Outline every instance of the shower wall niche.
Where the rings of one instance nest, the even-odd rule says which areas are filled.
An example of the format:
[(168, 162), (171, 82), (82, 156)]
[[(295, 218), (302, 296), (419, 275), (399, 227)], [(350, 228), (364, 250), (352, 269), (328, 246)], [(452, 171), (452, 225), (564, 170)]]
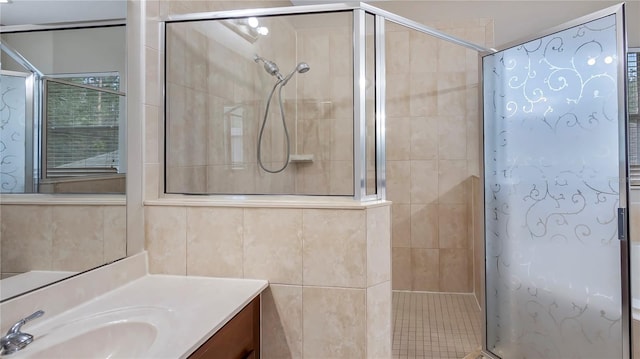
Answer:
[[(188, 21), (165, 22), (165, 103), (166, 109), (165, 192), (191, 194), (281, 194), (354, 196), (376, 194), (376, 141), (373, 15), (366, 14), (362, 27), (368, 30), (367, 40), (362, 42), (366, 81), (354, 81), (354, 21), (353, 10), (323, 13), (223, 18)], [(362, 83), (365, 110), (359, 112), (354, 105), (354, 83)], [(310, 69), (299, 73), (295, 70), (300, 63), (307, 64)], [(354, 168), (354, 160), (366, 163), (361, 172)], [(289, 150), (289, 163), (282, 171), (275, 173), (287, 164), (287, 146)], [(262, 166), (257, 159), (259, 142)], [(259, 135), (267, 112), (263, 135)], [(288, 147), (284, 125), (290, 138)], [(362, 151), (353, 150), (362, 143)], [(365, 121), (360, 131), (360, 121)]]

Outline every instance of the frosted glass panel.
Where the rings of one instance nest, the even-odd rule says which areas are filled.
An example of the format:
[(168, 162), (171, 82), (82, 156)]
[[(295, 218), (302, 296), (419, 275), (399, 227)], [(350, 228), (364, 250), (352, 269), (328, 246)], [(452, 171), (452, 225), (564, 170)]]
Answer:
[(483, 58), (484, 86), (485, 150), (487, 349), (503, 358), (622, 358), (620, 243), (617, 237), (617, 209), (619, 205), (619, 140), (616, 29), (614, 14)]
[(25, 122), (26, 100), (26, 85), (24, 77), (5, 75), (0, 75), (0, 122), (0, 192), (5, 193), (23, 193), (25, 189), (25, 160), (26, 152), (25, 135), (26, 131)]

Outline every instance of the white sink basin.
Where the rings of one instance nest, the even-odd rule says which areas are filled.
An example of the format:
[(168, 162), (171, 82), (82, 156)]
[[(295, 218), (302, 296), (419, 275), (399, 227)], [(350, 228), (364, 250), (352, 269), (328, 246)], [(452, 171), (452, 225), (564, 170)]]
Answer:
[(164, 344), (158, 340), (167, 340), (167, 331), (158, 329), (171, 327), (172, 315), (170, 310), (157, 307), (127, 307), (85, 316), (65, 321), (55, 321), (60, 324), (38, 327), (33, 325), (31, 330), (24, 330), (34, 335), (35, 339), (33, 343), (13, 357), (34, 359), (43, 358), (71, 358), (75, 359), (96, 358), (150, 358), (155, 357), (159, 345)]
[(27, 358), (122, 358), (139, 358), (146, 354), (156, 339), (158, 331), (154, 326), (143, 322), (115, 322), (89, 331), (71, 338), (40, 351), (27, 356)]

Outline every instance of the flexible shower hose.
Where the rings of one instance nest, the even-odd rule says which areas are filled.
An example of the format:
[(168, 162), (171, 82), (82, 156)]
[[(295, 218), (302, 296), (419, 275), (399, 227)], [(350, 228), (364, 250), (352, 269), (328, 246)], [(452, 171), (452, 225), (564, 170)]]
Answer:
[[(273, 87), (268, 97), (265, 111), (261, 127), (259, 133), (257, 148), (257, 158), (259, 166), (265, 171), (273, 174), (282, 172), (287, 168), (290, 158), (290, 140), (285, 118), (282, 100), (282, 88), (284, 87), (283, 80), (278, 80)], [(270, 105), (274, 92), (279, 87), (278, 95), (281, 118), (286, 140), (286, 160), (283, 166), (276, 170), (267, 169), (262, 162), (261, 153), (261, 145), (264, 129), (267, 122)]]

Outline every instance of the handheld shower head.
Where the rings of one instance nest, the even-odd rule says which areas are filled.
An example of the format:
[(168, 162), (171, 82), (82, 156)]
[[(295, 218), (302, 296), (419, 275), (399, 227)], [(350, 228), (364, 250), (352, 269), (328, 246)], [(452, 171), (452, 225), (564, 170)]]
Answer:
[(269, 60), (265, 59), (261, 57), (256, 54), (255, 56), (254, 54), (254, 60), (256, 63), (263, 62), (265, 71), (271, 75), (276, 76), (279, 80), (283, 80), (284, 78), (280, 73), (277, 64)]
[(290, 79), (294, 76), (296, 72), (299, 73), (305, 73), (309, 71), (310, 70), (310, 66), (306, 63), (301, 61), (291, 73), (284, 78), (283, 82), (283, 86), (287, 84)]
[(303, 62), (302, 62), (297, 65), (296, 70), (299, 73), (305, 73), (309, 71), (310, 69), (310, 67), (307, 63)]

